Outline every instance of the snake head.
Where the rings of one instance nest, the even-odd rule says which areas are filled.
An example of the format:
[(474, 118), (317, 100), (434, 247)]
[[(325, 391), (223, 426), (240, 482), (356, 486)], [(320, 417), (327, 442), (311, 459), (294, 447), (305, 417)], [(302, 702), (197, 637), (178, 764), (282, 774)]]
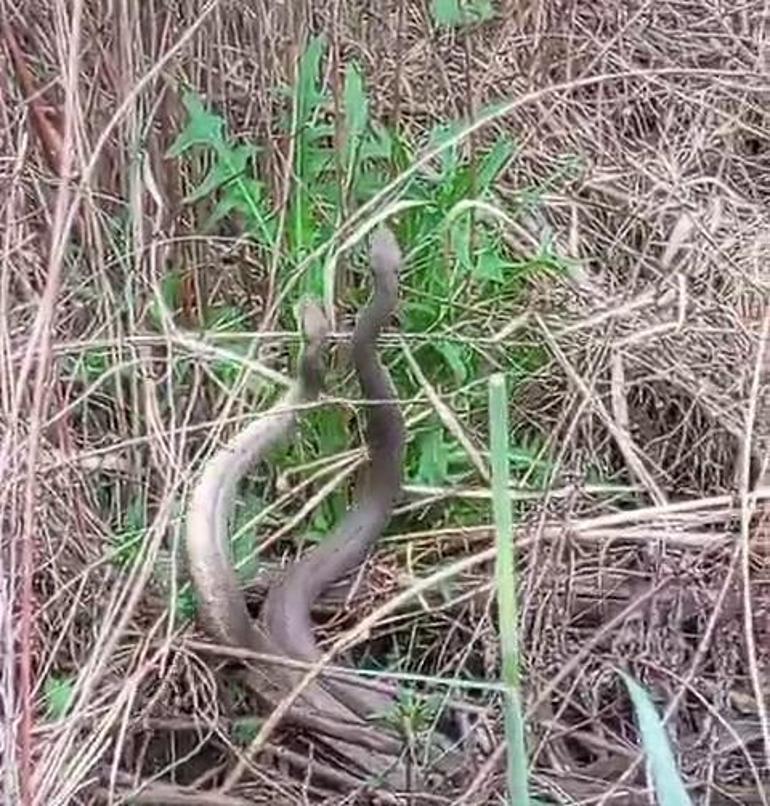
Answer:
[(401, 251), (395, 236), (391, 229), (382, 224), (375, 232), (371, 239), (370, 252), (370, 263), (372, 272), (377, 280), (397, 280), (402, 260)]
[(319, 348), (325, 341), (329, 332), (329, 325), (325, 315), (321, 307), (315, 300), (309, 299), (305, 299), (300, 302), (298, 313), (298, 318), (303, 336), (309, 347)]

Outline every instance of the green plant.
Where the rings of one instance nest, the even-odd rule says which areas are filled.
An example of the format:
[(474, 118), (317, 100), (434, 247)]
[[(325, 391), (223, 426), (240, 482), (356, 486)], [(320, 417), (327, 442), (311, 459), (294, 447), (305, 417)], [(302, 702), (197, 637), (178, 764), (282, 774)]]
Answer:
[(678, 772), (668, 736), (664, 726), (647, 691), (629, 676), (621, 671), (621, 676), (630, 695), (637, 719), (645, 753), (648, 759), (655, 790), (660, 806), (692, 806), (692, 802)]
[(473, 23), (487, 21), (495, 15), (491, 0), (433, 0), (431, 7), (434, 19), (438, 25), (452, 28), (465, 26)]
[(520, 686), (520, 661), (518, 639), (518, 627), (517, 580), (515, 558), (511, 501), (509, 491), (508, 402), (504, 376), (496, 374), (489, 381), (489, 404), (493, 505), (497, 549), (496, 578), (503, 680), (507, 687), (504, 704), (504, 721), (507, 744), (507, 782), (511, 803), (523, 806), (528, 806), (529, 800), (525, 727)]
[[(451, 388), (457, 414), (473, 429), (483, 433), (487, 426), (484, 379), (491, 365), (505, 372), (513, 385), (543, 364), (546, 353), (537, 347), (498, 344), (490, 348), (479, 345), (479, 332), (495, 332), (510, 322), (510, 312), (531, 276), (562, 270), (562, 265), (546, 241), (531, 255), (515, 255), (505, 240), (505, 226), (511, 217), (497, 205), (495, 189), (504, 171), (516, 158), (516, 141), (502, 134), (487, 147), (476, 146), (469, 156), (462, 144), (448, 141), (464, 123), (456, 120), (437, 125), (422, 144), (390, 131), (373, 119), (362, 71), (354, 60), (347, 64), (339, 98), (324, 81), (325, 38), (311, 38), (300, 60), (295, 86), (280, 88), (288, 103), (279, 124), (293, 144), (291, 183), (285, 199), (272, 197), (255, 158), (261, 149), (232, 137), (223, 117), (209, 109), (192, 91), (183, 96), (189, 119), (169, 150), (170, 157), (195, 159), (202, 165), (201, 178), (187, 197), (188, 203), (210, 200), (214, 208), (206, 224), (212, 227), (226, 217), (238, 216), (248, 236), (267, 255), (273, 256), (279, 321), (293, 321), (292, 310), (302, 295), (334, 299), (341, 308), (358, 309), (369, 294), (369, 283), (345, 283), (332, 290), (335, 272), (328, 270), (332, 254), (323, 247), (333, 242), (348, 213), (383, 189), (391, 177), (412, 165), (420, 146), (447, 145), (427, 170), (414, 173), (400, 188), (401, 199), (410, 203), (394, 223), (406, 254), (401, 311), (402, 331), (421, 336), (413, 351), (438, 393)], [(417, 430), (407, 452), (407, 478), (421, 485), (446, 485), (471, 480), (475, 471), (465, 452), (439, 421), (431, 419)], [(338, 409), (327, 407), (302, 418), (299, 438), (272, 457), (279, 469), (303, 464), (311, 456), (334, 454), (348, 446), (348, 424)], [(440, 25), (462, 25), (489, 18), (493, 4), (479, 0), (437, 2), (432, 7)], [(349, 502), (349, 490), (339, 489), (318, 508), (310, 529), (310, 539), (322, 538), (338, 521)], [(550, 470), (524, 443), (510, 452), (514, 472), (532, 483), (543, 482)], [(387, 348), (383, 353), (403, 399), (421, 395), (422, 389), (397, 351)], [(431, 509), (431, 518), (464, 521), (479, 516), (481, 510), (455, 501)], [(237, 366), (215, 365), (216, 378), (229, 386), (235, 381)], [(540, 203), (534, 187), (519, 195), (521, 209)], [(549, 181), (558, 186), (575, 166), (564, 163)], [(203, 319), (209, 330), (223, 324), (212, 313)], [(328, 388), (342, 384), (340, 373), (332, 370)], [(176, 288), (171, 280), (163, 295), (174, 301)], [(362, 254), (354, 249), (349, 263), (354, 268)], [(334, 110), (340, 110), (342, 120), (334, 126)]]
[(47, 677), (44, 683), (44, 696), (46, 704), (46, 717), (51, 720), (59, 720), (66, 716), (72, 702), (74, 691), (74, 680), (72, 677), (51, 675)]

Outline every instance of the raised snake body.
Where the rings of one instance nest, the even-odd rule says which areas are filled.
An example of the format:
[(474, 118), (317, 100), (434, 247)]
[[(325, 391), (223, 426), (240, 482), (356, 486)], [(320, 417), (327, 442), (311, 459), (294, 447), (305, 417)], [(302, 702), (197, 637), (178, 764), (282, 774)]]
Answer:
[[(377, 336), (396, 306), (401, 255), (393, 233), (383, 227), (373, 236), (370, 263), (374, 284), (373, 300), (359, 315), (352, 339), (354, 363), (364, 395), (371, 402), (367, 420), (367, 439), (370, 457), (368, 473), (356, 505), (330, 537), (287, 571), (283, 579), (268, 591), (259, 623), (252, 622), (228, 555), (227, 524), (237, 484), (247, 469), (291, 433), (297, 423), (297, 406), (316, 399), (321, 389), (326, 322), (319, 308), (307, 304), (301, 317), (305, 344), (296, 381), (279, 403), (234, 438), (207, 463), (193, 494), (187, 522), (187, 544), (191, 574), (200, 599), (203, 622), (212, 635), (227, 645), (307, 661), (317, 660), (319, 653), (313, 634), (310, 612), (315, 600), (336, 581), (361, 564), (389, 520), (400, 489), (404, 442), (404, 426), (388, 373), (378, 359), (375, 346)], [(398, 757), (403, 743), (394, 733), (370, 723), (372, 715), (392, 705), (392, 696), (351, 681), (332, 680), (323, 675), (303, 693), (299, 705), (292, 708), (288, 717), (334, 740), (334, 751), (364, 778), (377, 775), (388, 788), (404, 788), (410, 777)], [(295, 669), (273, 666), (250, 679), (258, 696), (275, 705), (303, 675)]]
[(379, 360), (375, 346), (377, 336), (396, 306), (398, 297), (398, 273), (401, 257), (395, 238), (389, 230), (381, 229), (374, 237), (371, 250), (371, 269), (374, 282), (374, 294), (370, 305), (359, 314), (352, 338), (353, 361), (364, 396), (370, 403), (367, 416), (367, 440), (369, 451), (368, 473), (356, 506), (345, 518), (334, 533), (317, 548), (289, 569), (282, 581), (269, 590), (262, 612), (262, 620), (268, 633), (278, 639), (284, 652), (297, 659), (314, 660), (320, 655), (313, 635), (310, 613), (314, 602), (335, 581), (360, 565), (388, 522), (401, 487), (401, 475), (405, 437), (403, 421), (389, 375)]

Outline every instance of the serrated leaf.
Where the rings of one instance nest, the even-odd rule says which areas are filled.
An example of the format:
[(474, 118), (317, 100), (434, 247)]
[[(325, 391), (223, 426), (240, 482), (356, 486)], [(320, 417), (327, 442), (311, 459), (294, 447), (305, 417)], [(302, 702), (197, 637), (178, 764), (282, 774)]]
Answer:
[(167, 151), (166, 156), (173, 158), (178, 157), (194, 145), (207, 145), (215, 148), (223, 143), (224, 121), (221, 116), (208, 112), (204, 107), (200, 98), (196, 93), (189, 91), (184, 93), (182, 100), (188, 114), (188, 120), (184, 128), (179, 134)]
[(633, 704), (645, 752), (648, 759), (656, 793), (660, 806), (692, 806), (692, 802), (679, 774), (669, 740), (663, 724), (647, 691), (624, 672), (620, 672)]
[(264, 185), (251, 177), (244, 177), (228, 185), (205, 224), (205, 230), (212, 230), (218, 222), (235, 212), (240, 213), (246, 217), (250, 230), (257, 240), (262, 243), (272, 244), (273, 229), (269, 209), (264, 194)]
[(504, 282), (506, 278), (506, 273), (512, 266), (511, 262), (506, 259), (495, 250), (491, 249), (486, 249), (478, 255), (472, 274), (476, 279), (500, 284)]
[(184, 203), (191, 203), (210, 195), (219, 188), (245, 172), (249, 160), (256, 152), (256, 148), (248, 144), (241, 144), (231, 148), (223, 148), (217, 156), (214, 163), (209, 172), (198, 188), (184, 198)]
[(369, 134), (362, 142), (360, 152), (360, 156), (362, 160), (391, 160), (393, 153), (393, 139), (389, 131), (384, 127), (372, 121)]

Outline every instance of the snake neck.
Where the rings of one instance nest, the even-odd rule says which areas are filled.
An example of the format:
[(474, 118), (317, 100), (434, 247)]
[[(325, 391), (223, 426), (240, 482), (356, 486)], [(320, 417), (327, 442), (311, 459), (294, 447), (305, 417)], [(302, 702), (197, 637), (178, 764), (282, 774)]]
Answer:
[(375, 276), (375, 286), (372, 301), (358, 317), (352, 340), (353, 361), (358, 375), (363, 396), (370, 404), (367, 410), (367, 440), (369, 451), (369, 475), (362, 500), (370, 506), (390, 510), (401, 489), (401, 475), (405, 434), (403, 421), (389, 373), (380, 360), (376, 348), (376, 340), (397, 306), (397, 281), (394, 276)]

